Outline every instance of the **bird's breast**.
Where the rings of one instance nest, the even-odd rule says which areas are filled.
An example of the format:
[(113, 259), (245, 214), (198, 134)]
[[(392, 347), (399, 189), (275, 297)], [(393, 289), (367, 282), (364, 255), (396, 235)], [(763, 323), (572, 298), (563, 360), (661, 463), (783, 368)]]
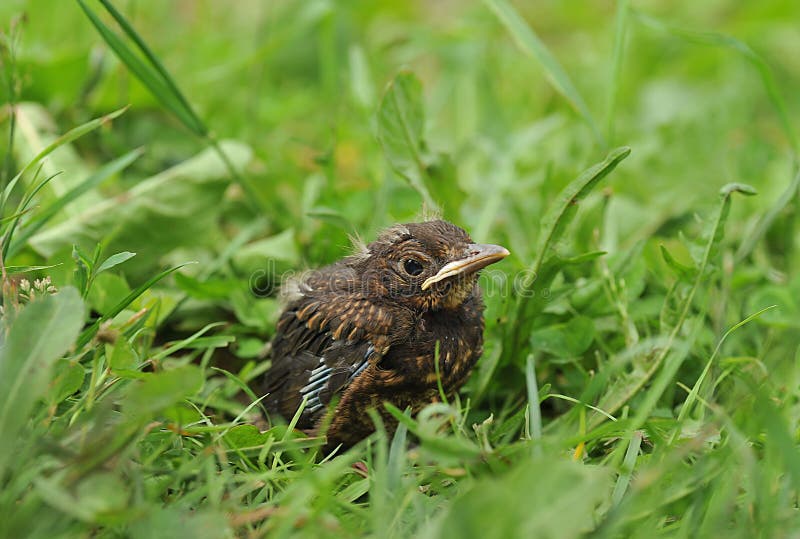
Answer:
[(462, 385), (482, 352), (483, 328), (482, 309), (470, 304), (468, 308), (427, 312), (420, 316), (406, 340), (392, 347), (387, 355), (380, 364), (384, 370), (379, 374), (389, 385), (400, 386), (411, 386), (419, 389), (436, 387), (440, 378), (445, 391), (451, 393)]

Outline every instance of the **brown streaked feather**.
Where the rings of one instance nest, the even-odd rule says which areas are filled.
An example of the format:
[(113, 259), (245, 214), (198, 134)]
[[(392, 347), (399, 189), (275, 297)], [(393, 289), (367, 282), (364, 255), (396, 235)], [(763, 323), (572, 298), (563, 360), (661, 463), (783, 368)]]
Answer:
[[(377, 362), (390, 346), (389, 332), (394, 328), (393, 320), (398, 317), (365, 298), (336, 296), (325, 302), (321, 297), (326, 291), (315, 291), (309, 293), (285, 310), (277, 325), (278, 331), (272, 347), (273, 363), (261, 389), (268, 394), (265, 400), (265, 407), (287, 419), (292, 418), (308, 391), (303, 391), (308, 385), (315, 369), (328, 366), (331, 370), (320, 377), (313, 393), (323, 406), (316, 408), (310, 400), (298, 423), (299, 428), (311, 428), (324, 413), (324, 406), (351, 381), (354, 373), (368, 361)], [(380, 313), (380, 316), (368, 317), (360, 315), (366, 312)], [(401, 315), (411, 316), (401, 311)], [(327, 282), (336, 282), (335, 278)]]

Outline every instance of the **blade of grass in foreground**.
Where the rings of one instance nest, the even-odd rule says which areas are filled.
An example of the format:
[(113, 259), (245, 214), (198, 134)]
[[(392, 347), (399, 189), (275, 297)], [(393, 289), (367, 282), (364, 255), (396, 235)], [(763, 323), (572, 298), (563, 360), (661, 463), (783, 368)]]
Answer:
[(525, 375), (526, 379), (528, 402), (529, 430), (531, 439), (533, 442), (532, 452), (534, 456), (541, 456), (541, 448), (540, 444), (542, 436), (542, 423), (539, 394), (535, 371), (535, 362), (533, 354), (529, 354), (527, 359)]
[(630, 483), (643, 437), (642, 431), (635, 431), (630, 440), (622, 465), (622, 470), (614, 487), (612, 495), (612, 505), (615, 506), (620, 503)]
[(555, 57), (511, 4), (503, 0), (484, 0), (485, 4), (494, 12), (510, 33), (514, 40), (522, 51), (539, 62), (552, 86), (565, 98), (581, 117), (588, 126), (597, 142), (602, 148), (606, 148), (606, 142), (585, 102), (565, 71)]
[(74, 341), (82, 325), (84, 305), (76, 289), (68, 287), (55, 295), (46, 297), (27, 305), (13, 322), (0, 353), (0, 432), (4, 433), (0, 439), (0, 476), (4, 475), (5, 468), (14, 456), (17, 442), (17, 435), (22, 433), (36, 402), (43, 396), (50, 382), (51, 368), (67, 351)]
[(122, 62), (150, 91), (162, 104), (170, 112), (191, 132), (206, 142), (221, 158), (230, 172), (232, 177), (242, 188), (246, 194), (247, 202), (257, 214), (265, 214), (266, 210), (253, 185), (234, 165), (209, 129), (196, 113), (169, 73), (151, 49), (122, 14), (107, 0), (100, 0), (102, 5), (111, 15), (126, 35), (133, 43), (138, 53), (128, 43), (106, 26), (94, 11), (82, 0), (78, 0), (79, 5), (103, 39)]
[(198, 133), (204, 136), (208, 134), (208, 130), (189, 103), (173, 79), (158, 58), (119, 11), (107, 0), (99, 0), (120, 26), (128, 37), (132, 39), (145, 56), (154, 70), (168, 88), (169, 92), (179, 103), (180, 107), (198, 129)]

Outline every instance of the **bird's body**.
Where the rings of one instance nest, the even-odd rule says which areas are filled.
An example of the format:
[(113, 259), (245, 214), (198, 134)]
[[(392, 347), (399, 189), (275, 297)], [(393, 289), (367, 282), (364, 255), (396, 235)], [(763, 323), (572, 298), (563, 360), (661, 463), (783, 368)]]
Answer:
[[(390, 427), (395, 423), (381, 404), (387, 401), (402, 409), (409, 407), (414, 411), (437, 399), (439, 379), (446, 394), (452, 395), (466, 380), (482, 351), (483, 303), (477, 280), (477, 270), (506, 256), (509, 252), (498, 246), (473, 244), (465, 231), (443, 220), (392, 226), (361, 252), (308, 274), (299, 284), (280, 318), (272, 346), (272, 364), (265, 376), (266, 409), (290, 420), (305, 398), (306, 402), (297, 427), (311, 430), (327, 425), (328, 448), (353, 445), (375, 430), (367, 410), (374, 408)], [(338, 401), (328, 417), (330, 403)]]

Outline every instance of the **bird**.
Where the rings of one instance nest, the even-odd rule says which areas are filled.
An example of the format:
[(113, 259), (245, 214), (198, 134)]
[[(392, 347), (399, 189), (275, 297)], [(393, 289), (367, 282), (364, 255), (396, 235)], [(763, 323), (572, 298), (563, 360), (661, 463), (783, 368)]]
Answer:
[(482, 293), (478, 284), (478, 271), (508, 256), (510, 251), (498, 245), (474, 243), (465, 230), (447, 221), (436, 219), (390, 226), (366, 246), (362, 242), (356, 252), (332, 264), (309, 272), (293, 282), (285, 296), (286, 304), (278, 320), (271, 346), (271, 364), (264, 374), (260, 388), (269, 417), (276, 415), (290, 421), (303, 406), (295, 427), (309, 433), (327, 436), (323, 451), (350, 448), (374, 432), (375, 426), (368, 410), (376, 409), (388, 431), (398, 424), (382, 403), (388, 402), (401, 409), (410, 408), (415, 413), (440, 397), (440, 387), (449, 398), (465, 383), (482, 352), (484, 326)]

